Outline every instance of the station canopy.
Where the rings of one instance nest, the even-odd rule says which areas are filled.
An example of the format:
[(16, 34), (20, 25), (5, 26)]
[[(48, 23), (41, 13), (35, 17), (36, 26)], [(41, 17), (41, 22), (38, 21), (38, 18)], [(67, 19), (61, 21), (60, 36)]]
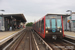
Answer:
[(26, 22), (27, 21), (24, 15), (22, 14), (0, 14), (0, 16), (10, 18), (15, 18), (17, 20), (21, 20), (21, 22)]

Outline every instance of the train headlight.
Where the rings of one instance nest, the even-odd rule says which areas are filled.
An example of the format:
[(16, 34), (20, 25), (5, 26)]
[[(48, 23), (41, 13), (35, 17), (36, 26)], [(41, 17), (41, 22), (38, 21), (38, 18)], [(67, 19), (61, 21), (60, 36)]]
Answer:
[(46, 32), (47, 33), (48, 33), (47, 29)]
[(60, 29), (60, 34), (62, 32)]

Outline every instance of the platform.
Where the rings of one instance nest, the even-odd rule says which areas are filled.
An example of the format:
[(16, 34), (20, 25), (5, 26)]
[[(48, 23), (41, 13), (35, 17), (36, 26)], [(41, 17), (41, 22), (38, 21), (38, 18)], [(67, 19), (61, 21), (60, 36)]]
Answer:
[(64, 31), (66, 32), (64, 32), (65, 36), (65, 37), (75, 40), (75, 32)]
[(6, 42), (10, 39), (12, 38), (20, 32), (26, 28), (22, 28), (24, 29), (20, 29), (15, 31), (10, 31), (0, 32), (0, 45), (4, 44)]

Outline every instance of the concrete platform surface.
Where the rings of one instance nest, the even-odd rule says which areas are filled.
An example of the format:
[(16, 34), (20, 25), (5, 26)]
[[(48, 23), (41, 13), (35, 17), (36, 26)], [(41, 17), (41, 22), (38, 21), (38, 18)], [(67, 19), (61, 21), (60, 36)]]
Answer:
[(65, 37), (75, 40), (75, 32), (64, 31), (66, 32), (64, 32), (65, 36)]
[(13, 34), (17, 32), (18, 31), (11, 31), (7, 32), (0, 32), (0, 40)]
[(10, 31), (0, 32), (0, 45), (4, 44), (4, 43), (13, 37), (18, 34), (18, 32), (22, 31), (23, 30), (25, 29), (21, 29), (14, 31)]

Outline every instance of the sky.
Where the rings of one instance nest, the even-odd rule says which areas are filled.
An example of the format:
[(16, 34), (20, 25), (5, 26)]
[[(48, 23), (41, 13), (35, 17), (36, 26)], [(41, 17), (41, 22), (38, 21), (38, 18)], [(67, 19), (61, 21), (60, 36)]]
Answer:
[(38, 20), (48, 13), (61, 13), (59, 14), (64, 13), (62, 14), (68, 13), (65, 11), (69, 10), (73, 10), (71, 11), (75, 12), (75, 0), (0, 0), (0, 10), (2, 9), (6, 11), (5, 12), (1, 12), (1, 10), (0, 13), (23, 13), (25, 17), (27, 20), (27, 22), (33, 22)]

